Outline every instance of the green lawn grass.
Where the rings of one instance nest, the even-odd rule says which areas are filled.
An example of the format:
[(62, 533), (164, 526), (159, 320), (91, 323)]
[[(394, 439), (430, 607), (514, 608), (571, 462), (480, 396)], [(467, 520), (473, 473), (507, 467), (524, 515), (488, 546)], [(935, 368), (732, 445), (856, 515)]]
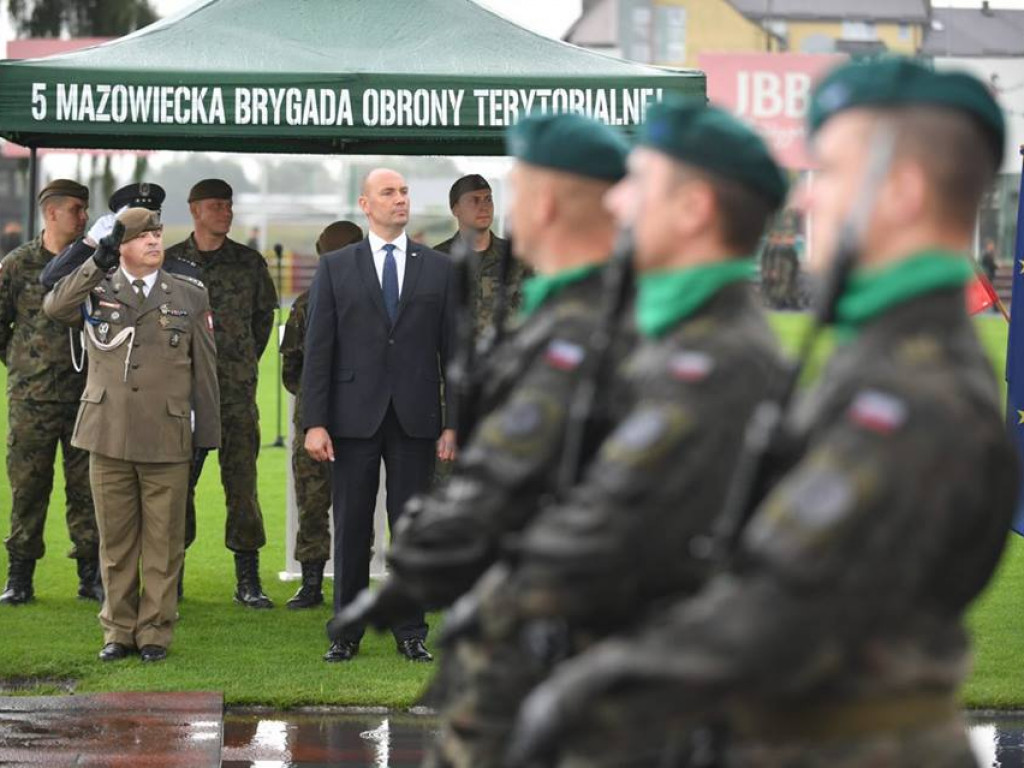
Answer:
[[(223, 547), (224, 503), (215, 463), (211, 461), (199, 487), (199, 535), (187, 558), (186, 598), (169, 660), (159, 665), (143, 665), (136, 659), (105, 665), (95, 658), (102, 641), (94, 604), (75, 599), (75, 564), (64, 557), (69, 545), (63, 522), (63, 492), (59, 477), (50, 507), (46, 557), (39, 562), (36, 575), (37, 602), (29, 606), (0, 610), (0, 686), (29, 693), (58, 693), (71, 684), (76, 692), (132, 690), (221, 690), (228, 705), (259, 704), (280, 707), (319, 704), (404, 707), (413, 704), (431, 673), (431, 666), (410, 664), (396, 655), (392, 638), (368, 633), (356, 662), (330, 666), (319, 659), (326, 646), (324, 627), (329, 609), (293, 612), (282, 607), (296, 585), (277, 580), (289, 543), (284, 540), (286, 450), (265, 447), (259, 459), (259, 487), (269, 539), (260, 564), (265, 588), (279, 606), (271, 611), (251, 611), (232, 604), (233, 565), (230, 553)], [(1024, 708), (1024, 621), (1021, 617), (1024, 591), (1024, 544), (1013, 535), (998, 576), (970, 614), (970, 626), (976, 650), (975, 668), (963, 695), (969, 707)], [(265, 445), (275, 436), (275, 359), (269, 351), (263, 362), (259, 394)], [(978, 319), (978, 327), (998, 369), (1002, 370), (1006, 339), (1005, 321), (995, 316)], [(787, 349), (795, 349), (805, 317), (781, 313), (772, 319)], [(0, 537), (9, 531), (10, 488), (0, 482)], [(6, 435), (6, 409), (0, 409), (0, 426)], [(0, 567), (6, 573), (7, 555), (0, 547)], [(818, 364), (827, 352), (827, 339), (818, 350)]]

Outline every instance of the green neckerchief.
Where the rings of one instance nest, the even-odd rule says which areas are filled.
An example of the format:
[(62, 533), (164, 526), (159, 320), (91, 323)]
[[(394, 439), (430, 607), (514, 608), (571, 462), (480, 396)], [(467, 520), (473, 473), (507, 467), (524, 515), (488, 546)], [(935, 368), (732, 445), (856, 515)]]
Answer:
[(524, 281), (522, 287), (523, 300), (521, 310), (522, 317), (529, 317), (541, 307), (547, 299), (559, 293), (568, 286), (583, 280), (596, 272), (600, 269), (600, 265), (591, 264), (580, 267), (569, 269), (550, 275), (537, 275)]
[(647, 337), (658, 337), (695, 312), (724, 287), (731, 284), (749, 280), (755, 275), (754, 259), (744, 258), (675, 270), (650, 273), (639, 276), (636, 309), (637, 327)]
[(889, 266), (855, 271), (836, 307), (836, 330), (840, 341), (853, 340), (864, 325), (892, 307), (927, 293), (947, 288), (962, 287), (971, 279), (973, 272), (965, 254), (941, 249), (933, 249), (920, 252), (909, 258)]

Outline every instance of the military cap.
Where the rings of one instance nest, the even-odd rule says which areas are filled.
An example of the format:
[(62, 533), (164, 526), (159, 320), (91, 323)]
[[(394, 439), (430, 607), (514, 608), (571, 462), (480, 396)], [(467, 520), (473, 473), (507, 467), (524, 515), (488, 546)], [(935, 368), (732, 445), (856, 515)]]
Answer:
[(316, 243), (317, 254), (328, 253), (339, 249), (363, 239), (363, 231), (359, 226), (349, 221), (335, 221), (326, 227), (321, 233)]
[(143, 182), (123, 186), (114, 192), (109, 199), (109, 207), (111, 211), (116, 213), (126, 207), (140, 207), (155, 211), (160, 211), (166, 196), (165, 190), (160, 185)]
[(989, 90), (982, 82), (966, 72), (940, 72), (908, 58), (893, 56), (849, 63), (836, 67), (817, 85), (812, 94), (808, 117), (811, 134), (815, 133), (834, 115), (851, 108), (872, 108), (881, 109), (911, 106), (927, 106), (945, 108), (965, 113), (975, 119), (988, 135), (997, 166), (1002, 162), (1005, 138), (1005, 122), (1001, 109)]
[(117, 215), (117, 220), (126, 228), (121, 242), (127, 242), (136, 238), (146, 232), (162, 230), (163, 226), (158, 213), (149, 209), (140, 207), (127, 208)]
[(786, 197), (788, 186), (787, 178), (776, 162), (762, 138), (754, 131), (725, 111), (709, 105), (701, 98), (671, 100), (652, 105), (648, 110), (646, 120), (639, 133), (638, 145), (657, 150), (685, 164), (737, 183), (757, 194), (775, 208), (781, 206)]
[(528, 116), (510, 128), (506, 136), (508, 153), (523, 162), (545, 168), (569, 173), (602, 181), (615, 182), (625, 176), (628, 145), (624, 137), (617, 131), (600, 122), (575, 114), (549, 114), (540, 116)]
[(207, 199), (232, 199), (233, 195), (233, 189), (227, 182), (221, 179), (212, 178), (199, 181), (191, 188), (188, 198), (189, 203)]
[(449, 193), (449, 201), (450, 207), (454, 207), (462, 195), (471, 192), (486, 190), (491, 192), (491, 186), (484, 177), (478, 174), (469, 174), (458, 179), (452, 186)]
[(89, 190), (87, 187), (69, 179), (55, 179), (42, 188), (38, 193), (37, 200), (40, 205), (47, 199), (52, 197), (63, 196), (78, 198), (87, 202), (89, 198)]

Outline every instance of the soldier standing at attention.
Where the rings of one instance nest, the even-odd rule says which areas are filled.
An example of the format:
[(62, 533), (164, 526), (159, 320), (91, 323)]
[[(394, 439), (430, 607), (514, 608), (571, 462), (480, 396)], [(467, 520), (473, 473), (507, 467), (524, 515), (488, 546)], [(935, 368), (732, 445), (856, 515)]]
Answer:
[[(227, 509), (225, 543), (234, 554), (237, 584), (234, 601), (251, 608), (272, 608), (272, 601), (263, 593), (259, 572), (259, 551), (267, 541), (257, 493), (257, 460), (260, 444), (259, 416), (256, 401), (258, 364), (270, 338), (278, 298), (266, 262), (258, 252), (227, 237), (233, 221), (232, 188), (221, 179), (207, 179), (194, 184), (187, 199), (195, 230), (188, 239), (167, 249), (167, 258), (188, 261), (198, 266), (213, 309), (218, 352), (217, 362), (220, 396), (222, 434), (218, 456)], [(194, 488), (189, 493), (186, 547), (191, 544), (197, 532)]]
[[(301, 384), (309, 295), (308, 289), (295, 298), (287, 321), (281, 346), (283, 383), (286, 389), (295, 396), (293, 421), (295, 428), (292, 450), (292, 466), (298, 512), (298, 527), (294, 555), (302, 570), (302, 583), (298, 591), (286, 604), (289, 609), (311, 608), (323, 603), (322, 583), (326, 562), (330, 557), (332, 545), (329, 520), (332, 501), (331, 468), (329, 463), (317, 462), (304, 450), (305, 436), (300, 422), (302, 409)], [(318, 257), (363, 239), (363, 232), (359, 226), (349, 221), (336, 221), (323, 230), (315, 244)]]
[(72, 432), (85, 379), (74, 358), (82, 353), (67, 327), (50, 319), (41, 310), (45, 291), (38, 276), (47, 263), (86, 229), (89, 189), (71, 180), (57, 179), (42, 189), (38, 196), (44, 229), (38, 237), (9, 253), (0, 264), (0, 358), (8, 368), (7, 391), (9, 402), (7, 470), (12, 493), (11, 532), (5, 541), (9, 559), (8, 580), (0, 604), (19, 605), (34, 599), (33, 578), (36, 561), (44, 555), (43, 531), (53, 483), (53, 467), (58, 443), (62, 452), (65, 481), (66, 521), (73, 545), (69, 556), (76, 559), (79, 581), (78, 595), (89, 600), (103, 600), (98, 567), (98, 537), (88, 474), (88, 454), (72, 446)]
[(837, 348), (816, 388), (802, 401), (789, 425), (799, 452), (790, 470), (759, 504), (721, 571), (696, 595), (677, 603), (625, 638), (606, 641), (564, 664), (528, 698), (521, 711), (515, 764), (525, 763), (615, 700), (632, 695), (637, 706), (668, 706), (681, 722), (709, 716), (723, 717), (732, 733), (722, 764), (739, 767), (842, 766), (898, 768), (975, 766), (956, 695), (970, 664), (963, 615), (991, 577), (1005, 544), (1017, 497), (1019, 462), (1005, 429), (997, 381), (965, 309), (964, 286), (974, 274), (968, 260), (978, 205), (1003, 157), (1004, 119), (987, 86), (965, 73), (936, 72), (908, 59), (890, 58), (843, 65), (825, 77), (812, 94), (809, 115), (817, 175), (801, 201), (815, 217), (815, 267), (832, 258), (852, 221), (862, 221), (856, 267), (835, 308)]
[(193, 448), (217, 448), (220, 431), (213, 320), (205, 290), (163, 270), (162, 226), (154, 211), (131, 207), (117, 216), (125, 231), (119, 250), (111, 238), (101, 240), (94, 255), (47, 294), (43, 307), (47, 315), (68, 325), (84, 321), (90, 367), (73, 438), (74, 445), (89, 452), (90, 475), (100, 533), (101, 566), (106, 594), (100, 616), (105, 638), (99, 659), (113, 662), (138, 649), (144, 663), (165, 659), (176, 616), (178, 575), (184, 551), (185, 503)]
[[(508, 240), (499, 237), (490, 230), (494, 219), (494, 204), (491, 186), (479, 173), (460, 177), (450, 189), (449, 197), (450, 209), (458, 224), (458, 232), (434, 248), (441, 252), (450, 254), (458, 238), (462, 236), (473, 253), (473, 273), (476, 279), (473, 310), (476, 321), (476, 337), (478, 342), (486, 330), (493, 327), (493, 316), (499, 285), (501, 264), (511, 246)], [(512, 316), (519, 310), (522, 300), (522, 282), (529, 272), (519, 260), (512, 259), (509, 269), (507, 291), (507, 313)]]

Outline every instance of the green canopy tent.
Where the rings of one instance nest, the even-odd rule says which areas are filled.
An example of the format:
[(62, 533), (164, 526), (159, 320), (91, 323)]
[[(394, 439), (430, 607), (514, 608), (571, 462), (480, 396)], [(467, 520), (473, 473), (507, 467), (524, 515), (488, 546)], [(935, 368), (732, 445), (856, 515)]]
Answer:
[(580, 111), (624, 127), (642, 120), (645, 104), (670, 92), (704, 95), (705, 79), (701, 72), (655, 68), (609, 58), (531, 33), (467, 0), (202, 0), (185, 11), (108, 44), (41, 59), (0, 62), (0, 136), (29, 147), (155, 149), (263, 152), (449, 155), (502, 155), (502, 129), (529, 110)]

